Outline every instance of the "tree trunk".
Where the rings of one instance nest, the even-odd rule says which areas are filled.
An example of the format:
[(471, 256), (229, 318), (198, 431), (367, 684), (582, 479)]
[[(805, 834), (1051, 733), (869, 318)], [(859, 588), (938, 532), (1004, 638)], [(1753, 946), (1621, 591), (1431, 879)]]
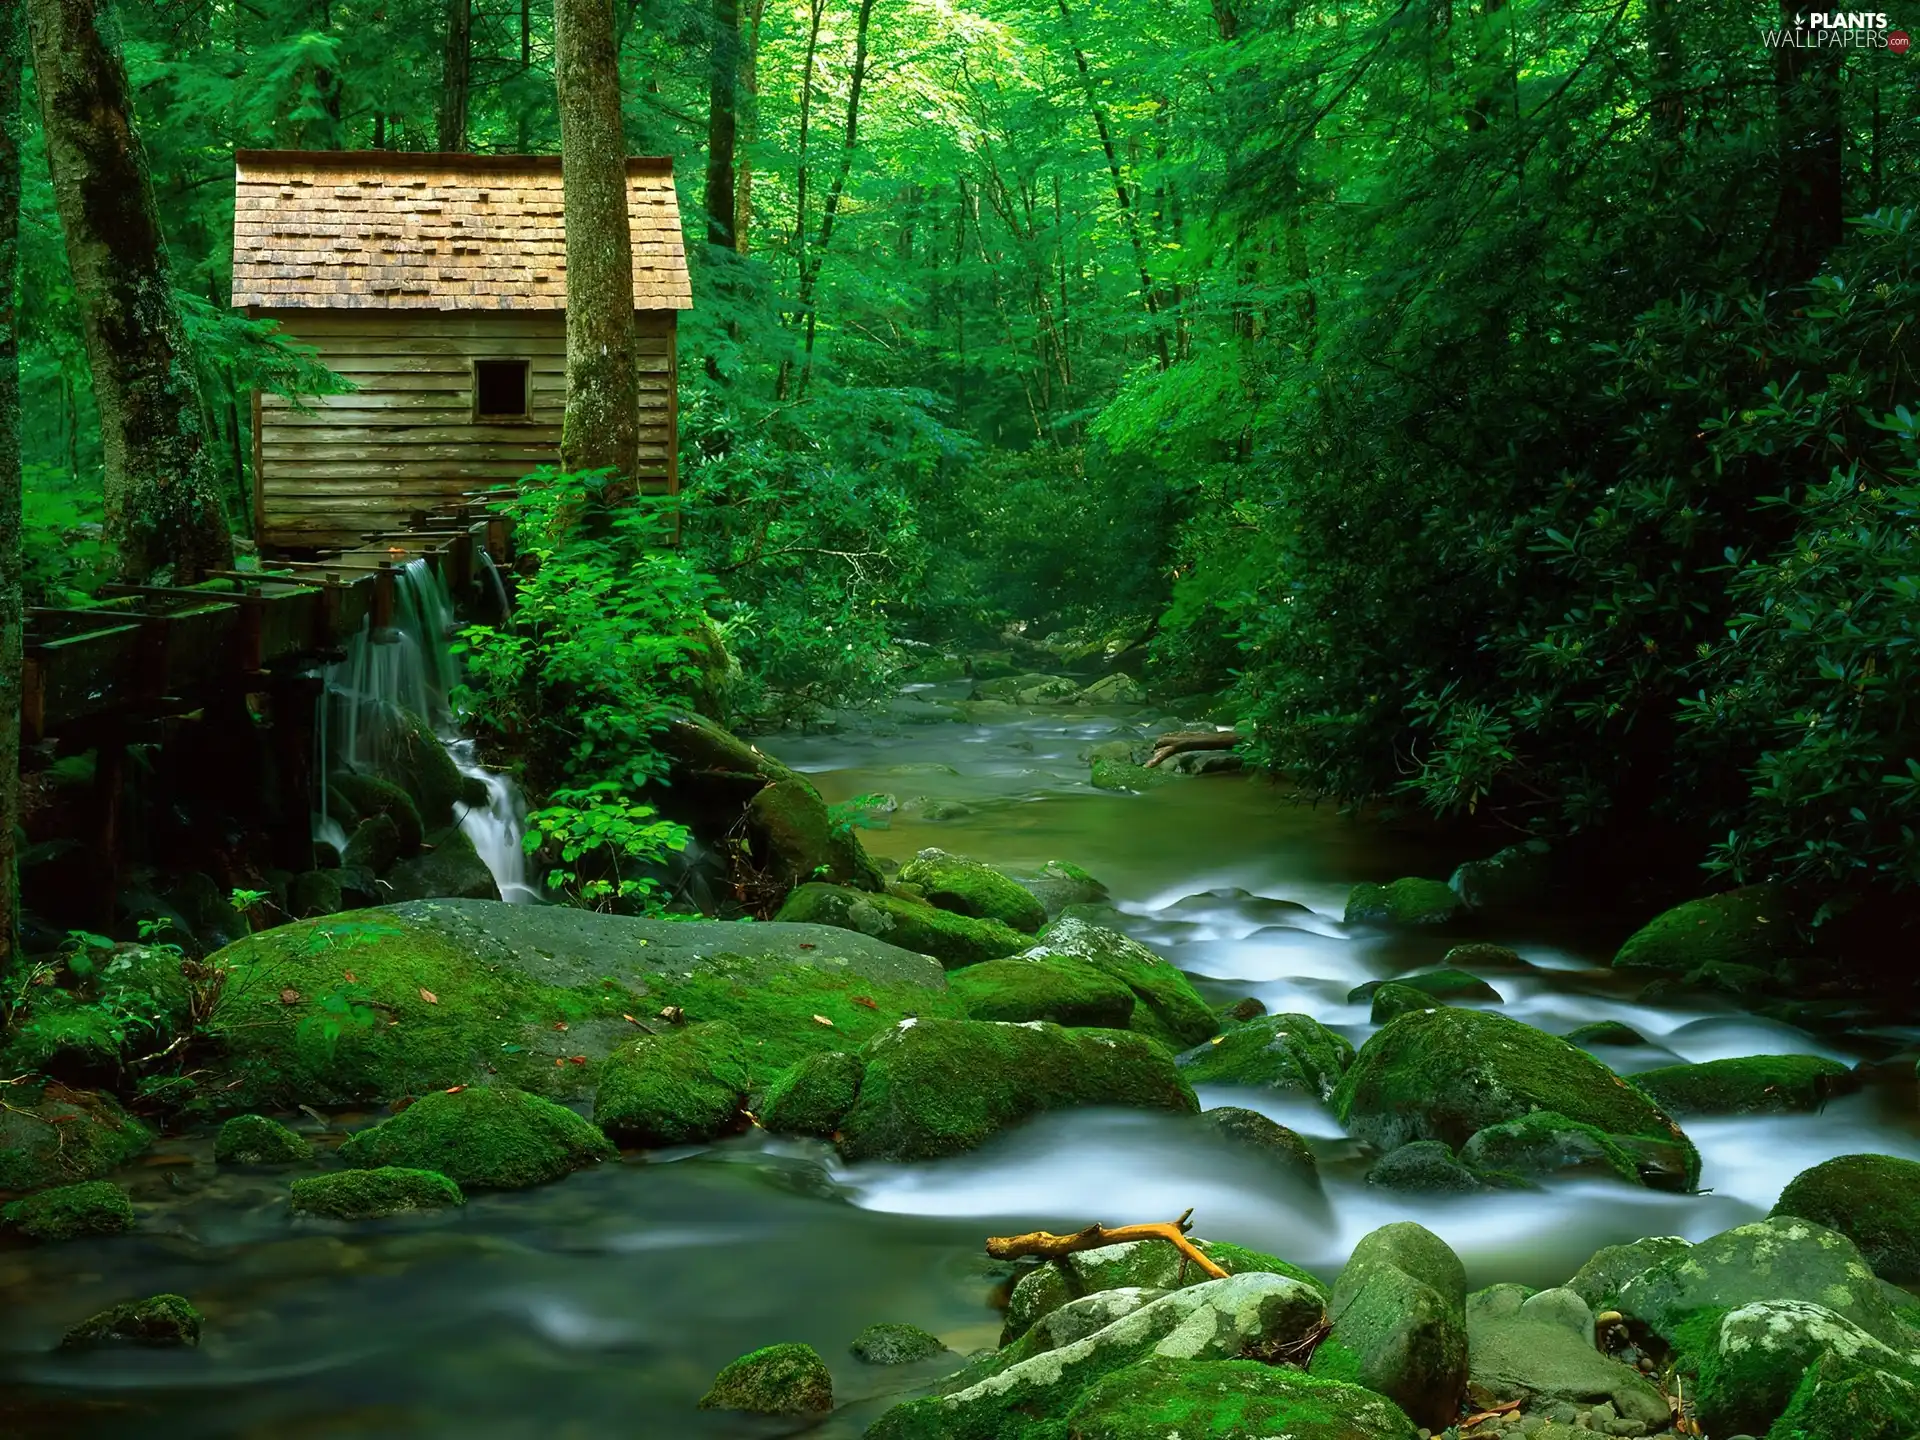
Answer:
[(710, 59), (708, 146), (705, 199), (710, 245), (731, 250), (737, 248), (735, 152), (737, 133), (737, 83), (740, 59), (738, 0), (713, 0), (712, 18), (713, 32)]
[(1654, 133), (1661, 140), (1670, 144), (1679, 141), (1684, 129), (1683, 58), (1681, 52), (1676, 0), (1648, 0), (1647, 17), (1649, 46), (1652, 52), (1652, 112)]
[(471, 0), (446, 0), (445, 38), (441, 94), (438, 118), (438, 149), (442, 152), (463, 152), (469, 147), (467, 139), (471, 82)]
[(101, 427), (105, 478), (105, 528), (124, 579), (138, 584), (166, 570), (174, 581), (196, 581), (206, 569), (232, 566), (233, 548), (219, 498), (218, 465), (206, 447), (192, 357), (171, 284), (171, 269), (144, 150), (133, 125), (130, 89), (106, 0), (28, 0), (34, 61), (55, 198), (80, 311)]
[(804, 357), (799, 389), (804, 394), (813, 360), (817, 319), (816, 292), (856, 150), (860, 104), (868, 64), (870, 21), (876, 0), (861, 0), (857, 21), (855, 56), (850, 78), (841, 162), (824, 203), (820, 233), (809, 266), (801, 275), (800, 304), (805, 320)]
[(610, 0), (555, 0), (555, 65), (561, 130), (567, 274), (567, 379), (561, 465), (569, 471), (609, 469), (628, 478), (638, 469), (636, 346), (625, 143)]
[(19, 427), (18, 318), (15, 295), (18, 266), (18, 230), (21, 187), (20, 120), (25, 23), (22, 0), (0, 0), (0, 973), (4, 973), (15, 955), (19, 910), (18, 873), (15, 837), (19, 809), (18, 772), (22, 654), (22, 490)]
[[(1842, 52), (1837, 48), (1801, 49), (1785, 44), (1774, 50), (1779, 174), (1776, 217), (1770, 233), (1765, 265), (1768, 282), (1790, 287), (1812, 277), (1843, 235), (1843, 143), (1839, 72)], [(1782, 0), (1783, 26), (1792, 26), (1793, 9)]]
[(758, 113), (758, 55), (760, 31), (766, 0), (751, 0), (749, 25), (742, 52), (737, 96), (745, 102), (739, 106), (739, 131), (736, 146), (736, 193), (734, 205), (734, 248), (737, 254), (747, 254), (751, 231), (753, 174), (751, 146), (757, 135)]

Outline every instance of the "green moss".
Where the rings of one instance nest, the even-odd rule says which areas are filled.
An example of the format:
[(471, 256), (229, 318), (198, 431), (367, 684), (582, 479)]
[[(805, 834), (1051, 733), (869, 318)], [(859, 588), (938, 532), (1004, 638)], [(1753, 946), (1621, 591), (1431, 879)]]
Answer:
[(1629, 1150), (1622, 1137), (1640, 1137), (1680, 1147), (1684, 1183), (1690, 1188), (1698, 1182), (1700, 1157), (1681, 1131), (1649, 1097), (1582, 1050), (1565, 1041), (1494, 1012), (1446, 1007), (1405, 1014), (1391, 1021), (1366, 1042), (1334, 1096), (1336, 1114), (1355, 1136), (1386, 1150), (1412, 1139), (1436, 1139), (1461, 1147), (1479, 1131), (1538, 1110), (1554, 1112), (1601, 1131)]
[(1369, 1186), (1413, 1193), (1474, 1193), (1484, 1188), (1478, 1177), (1456, 1159), (1450, 1147), (1440, 1141), (1415, 1141), (1398, 1147), (1374, 1164), (1365, 1178)]
[(729, 1410), (768, 1415), (796, 1415), (829, 1411), (833, 1405), (831, 1376), (822, 1358), (808, 1345), (785, 1342), (756, 1350), (724, 1367), (699, 1403), (699, 1408)]
[(1433, 996), (1406, 985), (1388, 982), (1373, 992), (1369, 1018), (1372, 1024), (1382, 1024), (1400, 1014), (1430, 1008), (1438, 1003)]
[(1585, 1049), (1598, 1045), (1623, 1046), (1634, 1046), (1646, 1043), (1644, 1037), (1630, 1026), (1615, 1020), (1603, 1020), (1582, 1025), (1569, 1032), (1564, 1038), (1570, 1043)]
[(216, 1161), (227, 1164), (265, 1165), (299, 1163), (310, 1159), (311, 1151), (308, 1141), (285, 1125), (264, 1116), (248, 1114), (232, 1117), (223, 1124), (216, 1138), (214, 1152)]
[(384, 815), (394, 824), (399, 841), (399, 853), (406, 856), (418, 853), (426, 832), (418, 807), (404, 789), (376, 775), (340, 769), (327, 776), (329, 811), (350, 832), (360, 820), (375, 815)]
[(339, 1148), (342, 1160), (357, 1168), (396, 1166), (439, 1172), (465, 1187), (516, 1189), (547, 1182), (617, 1153), (600, 1130), (569, 1109), (525, 1092), (495, 1085), (428, 1094), (394, 1117), (353, 1135)]
[(1755, 885), (1688, 902), (1660, 914), (1626, 940), (1613, 960), (1614, 967), (1660, 969), (1685, 974), (1709, 963), (1750, 965), (1771, 972), (1777, 960), (1795, 944), (1796, 937), (1786, 893), (1774, 885)]
[(1566, 1287), (1582, 1297), (1595, 1313), (1616, 1308), (1620, 1290), (1626, 1281), (1689, 1250), (1691, 1244), (1681, 1237), (1649, 1237), (1620, 1245), (1603, 1247), (1588, 1259), (1568, 1282)]
[(847, 1158), (927, 1159), (971, 1149), (1005, 1126), (1042, 1111), (1085, 1105), (1123, 1105), (1196, 1113), (1199, 1107), (1168, 1053), (1156, 1043), (1129, 1032), (966, 1021), (907, 1021), (876, 1038), (865, 1050), (867, 1066), (855, 1106), (842, 1122), (840, 1146)]
[(132, 1159), (147, 1147), (153, 1137), (147, 1128), (124, 1111), (110, 1096), (49, 1082), (36, 1088), (25, 1084), (9, 1089), (6, 1108), (0, 1110), (0, 1191), (25, 1192), (97, 1178)]
[(1535, 1111), (1477, 1132), (1462, 1149), (1461, 1160), (1476, 1172), (1500, 1172), (1525, 1176), (1547, 1176), (1571, 1170), (1604, 1173), (1637, 1186), (1642, 1180), (1635, 1157), (1600, 1129), (1551, 1111)]
[(1070, 1413), (1069, 1428), (1074, 1440), (1145, 1440), (1149, 1437), (1176, 1436), (1189, 1440), (1268, 1440), (1279, 1435), (1291, 1440), (1414, 1440), (1414, 1425), (1389, 1399), (1336, 1379), (1243, 1359), (1190, 1363), (1155, 1358), (1121, 1370), (1093, 1386)]
[(376, 739), (382, 773), (400, 785), (414, 801), (425, 831), (452, 824), (467, 792), (467, 782), (425, 719), (412, 711), (397, 706), (384, 717)]
[(1806, 1370), (1787, 1408), (1767, 1433), (1766, 1440), (1911, 1440), (1920, 1433), (1920, 1384), (1830, 1352)]
[[(1365, 1003), (1387, 985), (1409, 988), (1427, 996), (1429, 1001), (1477, 1001), (1499, 1004), (1503, 998), (1494, 987), (1474, 974), (1451, 965), (1433, 970), (1383, 981), (1368, 981), (1350, 990), (1347, 997), (1348, 1003)], [(1471, 951), (1497, 950), (1517, 961), (1518, 956), (1497, 946), (1461, 946), (1448, 951), (1449, 960)]]
[(594, 1121), (609, 1135), (622, 1142), (645, 1146), (663, 1146), (701, 1141), (739, 1128), (750, 1083), (744, 1040), (737, 1029), (726, 1021), (709, 1021), (636, 1038), (614, 1051), (603, 1064), (594, 1106)]
[(1182, 971), (1131, 937), (1080, 918), (1064, 914), (1042, 933), (1040, 945), (1027, 953), (1029, 958), (1064, 957), (1082, 960), (1132, 990), (1137, 1002), (1128, 1028), (1161, 1041), (1176, 1050), (1195, 1045), (1218, 1033), (1219, 1021)]
[(1856, 1087), (1848, 1066), (1838, 1061), (1808, 1055), (1766, 1055), (1664, 1067), (1637, 1073), (1633, 1081), (1671, 1113), (1680, 1116), (1794, 1112), (1818, 1110), (1828, 1098)]
[(1221, 1106), (1205, 1110), (1199, 1118), (1201, 1125), (1234, 1146), (1251, 1150), (1275, 1160), (1300, 1177), (1317, 1181), (1317, 1161), (1306, 1141), (1295, 1132), (1259, 1112), (1233, 1106)]
[(1878, 1154), (1851, 1154), (1831, 1159), (1800, 1173), (1785, 1187), (1771, 1213), (1775, 1216), (1797, 1216), (1838, 1232), (1851, 1239), (1878, 1276), (1901, 1285), (1920, 1281), (1920, 1162)]
[(1420, 878), (1404, 878), (1387, 884), (1362, 884), (1353, 887), (1348, 896), (1344, 918), (1347, 924), (1371, 923), (1397, 927), (1428, 928), (1450, 925), (1460, 917), (1464, 908), (1460, 899), (1445, 882)]
[(866, 1326), (849, 1346), (855, 1357), (868, 1364), (889, 1366), (916, 1363), (949, 1353), (948, 1348), (938, 1337), (911, 1325), (896, 1323), (880, 1323)]
[(455, 1181), (435, 1171), (397, 1166), (382, 1166), (378, 1168), (336, 1172), (294, 1180), (291, 1189), (290, 1206), (292, 1213), (346, 1221), (364, 1220), (408, 1212), (438, 1209), (465, 1204), (465, 1196)]
[(106, 1181), (91, 1181), (44, 1190), (5, 1207), (4, 1218), (24, 1235), (39, 1241), (61, 1241), (89, 1235), (111, 1235), (125, 1232), (133, 1226), (134, 1214), (129, 1197), (121, 1187)]
[(1329, 1335), (1314, 1351), (1309, 1364), (1309, 1373), (1318, 1378), (1350, 1385), (1361, 1385), (1361, 1358), (1334, 1336)]
[(342, 856), (344, 868), (365, 870), (375, 875), (384, 874), (398, 858), (400, 850), (400, 834), (393, 821), (385, 815), (373, 815), (362, 820), (353, 830)]
[(386, 873), (382, 888), (384, 896), (392, 902), (448, 897), (498, 901), (501, 897), (497, 884), (465, 830), (453, 825), (429, 835), (425, 852), (411, 859), (402, 860)]
[(1082, 960), (1064, 956), (1017, 957), (988, 961), (953, 972), (950, 987), (972, 1019), (1019, 1022), (1045, 1019), (1062, 1025), (1126, 1029), (1135, 1008), (1135, 995), (1129, 987)]
[(746, 821), (757, 859), (768, 877), (788, 888), (813, 880), (872, 892), (882, 888), (882, 877), (851, 828), (835, 824), (824, 800), (809, 781), (795, 774), (759, 789), (747, 806)]
[(1030, 936), (993, 920), (969, 917), (890, 894), (870, 894), (827, 884), (809, 883), (794, 889), (775, 918), (780, 921), (830, 925), (855, 931), (940, 960), (949, 969), (1016, 953), (1032, 944)]
[(1112, 791), (1127, 791), (1142, 792), (1167, 783), (1176, 778), (1173, 772), (1160, 768), (1148, 768), (1125, 759), (1103, 756), (1094, 758), (1091, 765), (1090, 781), (1095, 788)]
[(1307, 1095), (1323, 1100), (1332, 1095), (1355, 1055), (1351, 1044), (1307, 1015), (1281, 1014), (1265, 1016), (1233, 1027), (1210, 1042), (1183, 1052), (1178, 1059), (1183, 1074), (1191, 1084), (1249, 1086)]
[(61, 1342), (62, 1349), (84, 1348), (119, 1343), (151, 1347), (198, 1346), (204, 1321), (200, 1313), (182, 1296), (162, 1293), (142, 1300), (122, 1303), (95, 1315), (68, 1331)]
[(809, 1056), (783, 1072), (767, 1089), (761, 1101), (758, 1118), (765, 1129), (772, 1133), (799, 1134), (830, 1138), (856, 1102), (866, 1064), (857, 1054), (835, 1051)]
[(963, 915), (994, 920), (1020, 931), (1037, 932), (1048, 918), (1041, 902), (1027, 889), (983, 863), (935, 849), (925, 849), (900, 870), (900, 881), (919, 887), (931, 904)]

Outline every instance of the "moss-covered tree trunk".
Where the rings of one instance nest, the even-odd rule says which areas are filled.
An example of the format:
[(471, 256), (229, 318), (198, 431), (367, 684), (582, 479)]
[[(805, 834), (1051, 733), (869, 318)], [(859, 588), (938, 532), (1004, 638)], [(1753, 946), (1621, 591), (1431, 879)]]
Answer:
[(561, 462), (568, 471), (609, 469), (630, 478), (638, 469), (638, 408), (632, 266), (624, 132), (621, 111), (611, 0), (555, 0), (555, 63), (562, 150), (567, 276), (567, 379)]
[(232, 541), (220, 504), (218, 465), (206, 446), (194, 365), (171, 283), (170, 267), (145, 153), (132, 121), (132, 98), (107, 0), (27, 0), (35, 70), (54, 192), (79, 305), (102, 435), (106, 531), (124, 579), (138, 582), (162, 575), (184, 581), (233, 562)]
[(437, 129), (438, 149), (443, 152), (464, 152), (467, 148), (471, 86), (472, 15), (471, 0), (446, 0), (442, 83)]
[(22, 495), (19, 429), (18, 320), (15, 294), (18, 265), (18, 225), (21, 188), (20, 115), (25, 23), (22, 0), (0, 0), (0, 973), (12, 962), (18, 928), (19, 901), (15, 829), (18, 817), (18, 774), (22, 657)]

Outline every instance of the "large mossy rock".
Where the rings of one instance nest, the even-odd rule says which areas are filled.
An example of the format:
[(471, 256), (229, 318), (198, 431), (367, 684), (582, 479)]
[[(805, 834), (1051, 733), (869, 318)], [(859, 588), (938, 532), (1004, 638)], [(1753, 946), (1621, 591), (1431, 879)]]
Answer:
[(1699, 1154), (1672, 1120), (1646, 1095), (1589, 1054), (1559, 1038), (1496, 1013), (1448, 1007), (1400, 1015), (1365, 1043), (1334, 1095), (1335, 1112), (1355, 1137), (1386, 1151), (1415, 1139), (1440, 1140), (1459, 1148), (1481, 1130), (1545, 1110), (1604, 1133), (1631, 1153), (1639, 1140), (1677, 1148), (1681, 1170), (1677, 1183), (1689, 1189), (1698, 1184)]
[(327, 798), (326, 810), (350, 833), (362, 820), (375, 815), (384, 815), (394, 824), (400, 843), (399, 854), (410, 857), (419, 851), (426, 833), (419, 810), (413, 799), (403, 788), (375, 774), (340, 768), (326, 776)]
[(1680, 1236), (1652, 1237), (1601, 1248), (1585, 1262), (1565, 1286), (1581, 1297), (1596, 1314), (1616, 1308), (1619, 1292), (1628, 1280), (1690, 1250), (1691, 1243)]
[(1311, 1373), (1362, 1387), (1391, 1398), (1416, 1424), (1437, 1430), (1453, 1423), (1468, 1380), (1468, 1342), (1465, 1319), (1465, 1271), (1455, 1253), (1437, 1236), (1412, 1222), (1396, 1222), (1365, 1235), (1335, 1282), (1329, 1311), (1333, 1332), (1314, 1353)]
[(1767, 1440), (1911, 1440), (1920, 1434), (1920, 1383), (1875, 1367), (1867, 1358), (1851, 1358), (1831, 1350), (1805, 1371), (1786, 1411), (1767, 1433)]
[(1144, 945), (1119, 932), (1071, 915), (1064, 915), (1041, 933), (1039, 945), (1023, 952), (1028, 959), (1063, 957), (1085, 962), (1133, 991), (1136, 1003), (1129, 1028), (1159, 1040), (1178, 1051), (1212, 1037), (1219, 1029), (1219, 1020), (1182, 971)]
[(1635, 1156), (1599, 1128), (1582, 1124), (1552, 1111), (1536, 1111), (1475, 1133), (1461, 1150), (1462, 1163), (1481, 1173), (1546, 1178), (1571, 1171), (1613, 1177), (1635, 1185), (1643, 1182)]
[(810, 1346), (797, 1343), (783, 1343), (762, 1348), (733, 1361), (721, 1371), (699, 1403), (699, 1408), (782, 1416), (816, 1414), (833, 1409), (832, 1377), (820, 1355)]
[(985, 864), (934, 848), (923, 849), (899, 871), (899, 881), (917, 887), (931, 904), (966, 916), (995, 920), (1018, 930), (1034, 934), (1046, 923), (1047, 913), (1041, 901), (1023, 886)]
[(566, 1099), (592, 1094), (603, 1059), (672, 1006), (690, 1022), (730, 1021), (749, 1042), (753, 1082), (762, 1085), (809, 1053), (854, 1047), (904, 1016), (964, 1014), (936, 961), (846, 930), (813, 925), (636, 919), (569, 908), (433, 899), (280, 927), (222, 950), (212, 963), (231, 971), (213, 1027), (225, 1046), (205, 1092), (222, 1107), (271, 1108), (381, 1101), (492, 1079)]
[(1164, 767), (1151, 768), (1121, 758), (1095, 757), (1090, 766), (1090, 782), (1094, 788), (1112, 791), (1143, 792), (1171, 782), (1179, 778), (1176, 773)]
[(189, 1301), (176, 1294), (160, 1294), (136, 1301), (122, 1303), (93, 1316), (68, 1331), (61, 1341), (62, 1349), (80, 1349), (124, 1345), (152, 1348), (192, 1347), (199, 1344), (205, 1319)]
[(108, 1181), (89, 1181), (40, 1191), (3, 1208), (4, 1220), (30, 1239), (44, 1242), (123, 1233), (133, 1227), (134, 1213), (126, 1191)]
[(850, 1352), (865, 1364), (880, 1366), (911, 1365), (951, 1353), (945, 1343), (936, 1336), (913, 1325), (894, 1322), (881, 1322), (865, 1327), (849, 1345)]
[(1453, 924), (1465, 912), (1461, 899), (1445, 882), (1420, 878), (1405, 878), (1384, 884), (1359, 884), (1350, 889), (1343, 918), (1347, 924), (1371, 924), (1402, 928), (1437, 928)]
[(1623, 943), (1612, 962), (1616, 968), (1653, 969), (1685, 974), (1709, 965), (1740, 965), (1770, 972), (1781, 957), (1791, 951), (1797, 938), (1786, 892), (1774, 885), (1754, 885), (1684, 903), (1655, 917)]
[(776, 916), (776, 921), (833, 926), (879, 939), (893, 946), (932, 956), (952, 969), (1016, 953), (1031, 945), (1033, 937), (993, 920), (969, 917), (890, 893), (870, 893), (822, 883), (808, 883), (793, 890)]
[(1551, 850), (1547, 842), (1535, 839), (1504, 848), (1485, 859), (1463, 863), (1454, 872), (1448, 884), (1470, 911), (1517, 912), (1536, 909), (1548, 902), (1552, 880)]
[(1798, 1217), (1842, 1234), (1854, 1243), (1879, 1278), (1906, 1286), (1920, 1282), (1920, 1162), (1878, 1154), (1853, 1154), (1836, 1157), (1800, 1173), (1785, 1187), (1771, 1213), (1773, 1217)]
[(1306, 1015), (1288, 1013), (1260, 1017), (1233, 1027), (1214, 1039), (1182, 1052), (1177, 1060), (1188, 1082), (1197, 1085), (1236, 1085), (1302, 1094), (1323, 1101), (1331, 1097), (1355, 1055), (1351, 1043)]
[(1529, 1401), (1529, 1410), (1563, 1402), (1585, 1408), (1608, 1402), (1619, 1416), (1635, 1420), (1651, 1430), (1665, 1428), (1671, 1418), (1667, 1401), (1649, 1380), (1635, 1370), (1599, 1352), (1595, 1347), (1594, 1314), (1583, 1299), (1570, 1289), (1553, 1289), (1531, 1295), (1520, 1285), (1499, 1285), (1469, 1296), (1466, 1308), (1471, 1383), (1494, 1402)]
[(973, 1021), (907, 1020), (880, 1034), (865, 1049), (866, 1066), (855, 1105), (841, 1122), (840, 1149), (848, 1159), (928, 1159), (972, 1149), (1001, 1129), (1038, 1112), (1092, 1105), (1128, 1106), (1197, 1114), (1198, 1104), (1164, 1047), (1131, 1032), (1066, 1028), (1042, 1022), (1024, 1025)]
[(1071, 904), (1104, 904), (1112, 898), (1105, 885), (1080, 866), (1053, 859), (1034, 869), (1010, 872), (1010, 878), (1029, 891), (1042, 906), (1048, 918), (1055, 918)]
[(216, 1137), (214, 1151), (216, 1161), (222, 1164), (249, 1165), (279, 1165), (303, 1163), (311, 1159), (311, 1146), (305, 1138), (285, 1125), (268, 1117), (255, 1114), (233, 1116), (223, 1123)]
[(1892, 1348), (1905, 1349), (1913, 1335), (1897, 1317), (1881, 1285), (1852, 1242), (1838, 1233), (1794, 1217), (1777, 1217), (1732, 1228), (1685, 1250), (1624, 1281), (1615, 1302), (1619, 1310), (1671, 1344), (1687, 1320), (1706, 1309), (1734, 1309), (1759, 1301), (1800, 1300), (1824, 1305)]
[(883, 889), (884, 879), (850, 826), (835, 824), (823, 799), (810, 782), (796, 774), (766, 786), (754, 795), (746, 807), (746, 824), (755, 855), (764, 873), (786, 890), (813, 880), (869, 892)]
[(501, 1085), (434, 1092), (425, 1096), (394, 1117), (350, 1136), (340, 1147), (340, 1157), (352, 1168), (400, 1167), (438, 1172), (465, 1188), (519, 1189), (560, 1179), (572, 1171), (615, 1156), (615, 1149), (599, 1129), (572, 1111), (541, 1097)]
[(1377, 1161), (1366, 1175), (1366, 1184), (1379, 1188), (1414, 1193), (1472, 1193), (1486, 1188), (1480, 1178), (1457, 1159), (1450, 1147), (1440, 1141), (1415, 1141), (1399, 1147)]
[(355, 827), (342, 854), (343, 868), (366, 871), (377, 876), (385, 873), (399, 856), (400, 836), (394, 822), (384, 814), (375, 814), (364, 819)]
[(413, 801), (425, 832), (436, 831), (454, 823), (469, 794), (470, 785), (426, 720), (416, 713), (399, 707), (389, 710), (377, 725), (374, 741), (381, 776), (400, 786)]
[(756, 1117), (764, 1129), (775, 1134), (799, 1134), (831, 1139), (855, 1103), (865, 1071), (865, 1061), (857, 1054), (834, 1051), (810, 1055), (780, 1074), (766, 1088)]
[(1022, 955), (987, 961), (952, 972), (948, 986), (972, 1019), (1017, 1022), (1043, 1020), (1069, 1026), (1127, 1029), (1137, 1004), (1133, 990), (1086, 962), (1066, 956), (1031, 957)]
[(436, 1171), (396, 1166), (340, 1171), (295, 1180), (290, 1188), (290, 1213), (342, 1221), (358, 1221), (464, 1205), (465, 1198), (458, 1184)]
[(652, 1147), (701, 1142), (743, 1127), (746, 1097), (751, 1085), (746, 1041), (735, 1027), (725, 1020), (675, 1027), (662, 1034), (640, 1036), (617, 1049), (604, 1061), (594, 1104), (594, 1120), (607, 1135), (625, 1144)]
[(1166, 1440), (1172, 1436), (1211, 1440), (1365, 1440), (1415, 1440), (1413, 1423), (1389, 1400), (1372, 1392), (1283, 1367), (1236, 1359), (1195, 1363), (1155, 1358), (1117, 1372), (1093, 1387), (1071, 1412), (1069, 1434), (1076, 1440)]
[(1914, 1356), (1900, 1354), (1828, 1308), (1811, 1302), (1783, 1300), (1751, 1303), (1729, 1311), (1707, 1310), (1689, 1320), (1680, 1331), (1677, 1363), (1693, 1371), (1692, 1395), (1698, 1419), (1708, 1435), (1762, 1434), (1788, 1409), (1806, 1371), (1828, 1352), (1911, 1380), (1916, 1374)]
[(1324, 1325), (1325, 1310), (1318, 1290), (1272, 1273), (1252, 1273), (1214, 1280), (1165, 1295), (1139, 1290), (1109, 1291), (1070, 1303), (979, 1368), (962, 1372), (963, 1388), (898, 1406), (884, 1414), (867, 1432), (869, 1440), (1005, 1440), (1020, 1435), (1066, 1436), (1072, 1432), (1062, 1423), (1086, 1394), (1104, 1380), (1142, 1362), (1165, 1360), (1185, 1365), (1238, 1358), (1254, 1347), (1281, 1352), (1306, 1340)]
[(466, 832), (455, 825), (434, 833), (426, 850), (412, 859), (401, 860), (385, 875), (385, 896), (394, 903), (441, 898), (500, 901), (499, 886)]
[(96, 1179), (134, 1158), (152, 1142), (151, 1132), (109, 1096), (49, 1082), (38, 1086), (25, 1084), (9, 1088), (6, 1108), (0, 1110), (0, 1191), (25, 1192)]
[(1671, 1114), (1679, 1117), (1770, 1113), (1809, 1112), (1819, 1109), (1827, 1099), (1858, 1087), (1847, 1064), (1810, 1055), (1763, 1055), (1664, 1067), (1638, 1072), (1633, 1081)]
[(1241, 1153), (1254, 1155), (1288, 1173), (1317, 1192), (1319, 1188), (1318, 1163), (1313, 1151), (1304, 1138), (1289, 1128), (1256, 1111), (1234, 1106), (1219, 1106), (1204, 1110), (1199, 1118), (1201, 1126), (1226, 1146)]
[[(1389, 985), (1411, 988), (1427, 997), (1428, 1003), (1477, 1002), (1502, 1004), (1501, 992), (1480, 977), (1454, 965), (1448, 965), (1436, 969), (1384, 980), (1367, 981), (1355, 987), (1347, 995), (1348, 1003), (1366, 1003), (1381, 989)], [(1448, 957), (1485, 948), (1498, 950), (1504, 947), (1461, 946), (1449, 951)], [(1505, 955), (1518, 959), (1514, 952), (1504, 951)]]

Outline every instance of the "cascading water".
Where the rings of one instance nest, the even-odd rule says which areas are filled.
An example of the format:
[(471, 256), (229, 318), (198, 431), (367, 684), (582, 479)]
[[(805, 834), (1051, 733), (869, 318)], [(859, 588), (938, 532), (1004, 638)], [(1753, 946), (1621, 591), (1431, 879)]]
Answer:
[[(503, 900), (519, 903), (539, 901), (541, 893), (528, 879), (524, 849), (525, 803), (516, 785), (478, 762), (474, 740), (462, 734), (450, 700), (459, 671), (448, 642), (456, 624), (450, 595), (437, 573), (418, 557), (395, 572), (393, 624), (377, 631), (366, 625), (349, 643), (347, 658), (327, 669), (321, 727), (321, 776), (340, 761), (367, 768), (379, 767), (379, 737), (399, 712), (409, 711), (425, 720), (461, 775), (480, 783), (486, 803), (459, 806), (458, 822), (494, 879)], [(314, 837), (344, 847), (346, 837), (337, 822), (327, 815), (324, 788)], [(506, 598), (496, 575), (503, 612)]]

